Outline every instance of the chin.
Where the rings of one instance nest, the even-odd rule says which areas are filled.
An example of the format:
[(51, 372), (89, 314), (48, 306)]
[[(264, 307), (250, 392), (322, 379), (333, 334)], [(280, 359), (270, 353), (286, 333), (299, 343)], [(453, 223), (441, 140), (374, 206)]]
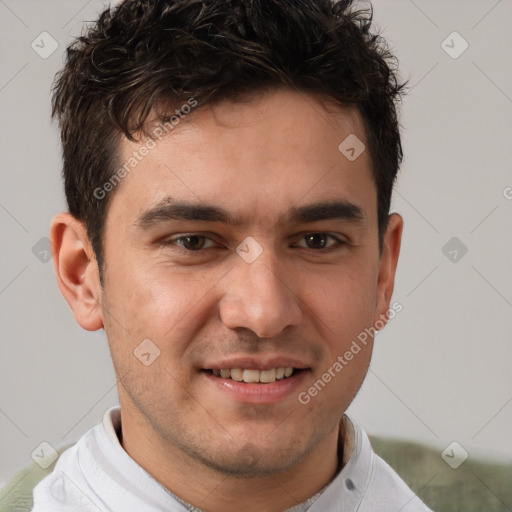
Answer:
[(236, 451), (223, 450), (220, 454), (213, 452), (209, 453), (207, 458), (203, 456), (197, 457), (199, 461), (217, 472), (228, 476), (247, 477), (267, 476), (280, 474), (289, 470), (296, 466), (305, 458), (306, 454), (298, 452), (296, 445), (291, 449), (276, 449), (276, 447), (268, 447), (261, 448), (255, 444), (249, 442)]

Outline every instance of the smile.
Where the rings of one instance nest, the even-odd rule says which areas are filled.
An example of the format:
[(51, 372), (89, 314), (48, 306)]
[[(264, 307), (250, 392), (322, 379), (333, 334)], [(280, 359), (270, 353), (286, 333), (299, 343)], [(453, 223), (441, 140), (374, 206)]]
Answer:
[(300, 370), (289, 367), (279, 367), (264, 370), (236, 368), (226, 369), (217, 369), (209, 370), (215, 377), (219, 377), (225, 379), (230, 379), (237, 382), (268, 384), (291, 377), (295, 373)]

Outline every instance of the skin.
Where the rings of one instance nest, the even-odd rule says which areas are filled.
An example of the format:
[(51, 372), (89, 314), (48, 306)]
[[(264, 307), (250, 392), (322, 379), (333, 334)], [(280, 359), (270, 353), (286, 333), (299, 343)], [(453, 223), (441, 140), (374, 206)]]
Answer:
[[(83, 329), (106, 329), (117, 378), (122, 417), (122, 445), (128, 454), (165, 487), (194, 505), (208, 511), (282, 511), (314, 495), (334, 478), (338, 463), (337, 449), (340, 418), (356, 395), (369, 366), (373, 339), (305, 406), (298, 401), (298, 393), (305, 391), (347, 350), (358, 334), (385, 316), (390, 304), (402, 232), (402, 217), (392, 214), (380, 255), (378, 246), (377, 197), (368, 150), (351, 163), (337, 148), (350, 133), (366, 142), (362, 120), (355, 109), (324, 104), (319, 97), (283, 89), (260, 94), (244, 102), (225, 102), (194, 111), (166, 136), (112, 192), (104, 235), (104, 287), (100, 285), (97, 264), (83, 225), (65, 212), (52, 220), (51, 235), (58, 284)], [(232, 398), (212, 382), (202, 370), (227, 357), (250, 357), (262, 364), (277, 356), (294, 358), (306, 366), (299, 387), (274, 403), (245, 403)], [(167, 197), (223, 207), (241, 222), (231, 226), (218, 221), (166, 220), (141, 227), (136, 219)], [(363, 214), (360, 220), (337, 218), (305, 223), (278, 222), (291, 208), (329, 200), (343, 200), (357, 206)], [(146, 367), (132, 353), (144, 339), (150, 339), (160, 349), (160, 356)], [(250, 235), (264, 251), (250, 264), (241, 258), (235, 248)], [(200, 251), (187, 250), (181, 236), (193, 233), (207, 237)], [(326, 252), (304, 235), (321, 232), (339, 238), (320, 237), (333, 250)], [(123, 162), (140, 144), (122, 140)]]

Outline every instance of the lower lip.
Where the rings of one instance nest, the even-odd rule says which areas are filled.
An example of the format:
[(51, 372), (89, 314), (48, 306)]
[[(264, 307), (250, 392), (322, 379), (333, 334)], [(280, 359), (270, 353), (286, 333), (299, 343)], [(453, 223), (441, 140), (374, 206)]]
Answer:
[(227, 394), (231, 398), (242, 403), (267, 404), (278, 403), (289, 396), (297, 393), (298, 389), (305, 378), (307, 371), (303, 370), (287, 378), (271, 383), (257, 384), (240, 382), (229, 379), (225, 379), (203, 371), (202, 374), (223, 393)]

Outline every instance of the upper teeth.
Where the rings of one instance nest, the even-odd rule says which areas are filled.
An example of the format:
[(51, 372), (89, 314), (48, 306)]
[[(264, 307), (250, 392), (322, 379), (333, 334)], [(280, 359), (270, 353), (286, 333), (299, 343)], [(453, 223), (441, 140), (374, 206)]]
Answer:
[(229, 369), (213, 369), (213, 374), (218, 377), (229, 378), (239, 382), (254, 383), (271, 383), (292, 375), (293, 371), (292, 367), (282, 367), (271, 369), (259, 371), (261, 370), (235, 368)]

